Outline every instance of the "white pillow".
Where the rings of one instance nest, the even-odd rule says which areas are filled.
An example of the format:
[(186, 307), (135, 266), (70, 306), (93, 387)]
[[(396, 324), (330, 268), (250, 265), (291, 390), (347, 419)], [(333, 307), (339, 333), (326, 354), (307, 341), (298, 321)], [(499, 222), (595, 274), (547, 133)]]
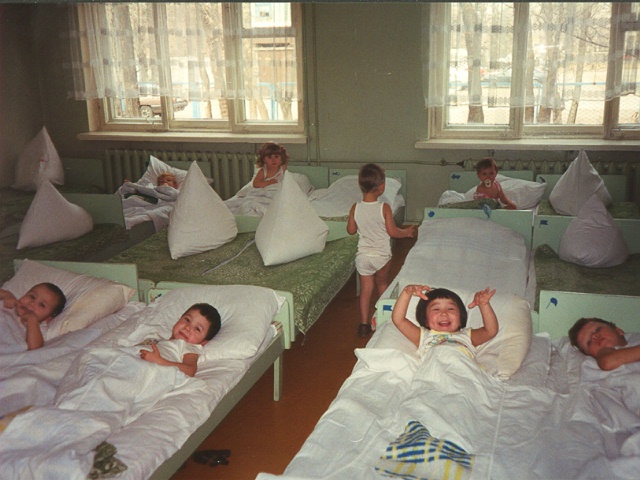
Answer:
[(577, 215), (585, 202), (593, 195), (597, 195), (606, 206), (612, 204), (612, 199), (602, 179), (591, 164), (585, 152), (581, 150), (578, 156), (569, 166), (566, 171), (558, 180), (549, 197), (549, 201), (556, 212), (565, 215)]
[(15, 181), (11, 188), (30, 191), (35, 191), (44, 180), (47, 180), (54, 184), (60, 185), (64, 185), (64, 171), (61, 160), (53, 143), (45, 127), (43, 127), (40, 131), (27, 145), (16, 162)]
[(218, 195), (209, 185), (197, 162), (193, 162), (189, 169), (187, 177), (175, 203), (174, 210), (170, 213), (168, 231), (168, 243), (172, 260), (214, 249), (231, 241), (237, 236), (238, 230), (236, 221), (234, 216)]
[(219, 286), (203, 285), (176, 289), (168, 292), (133, 316), (128, 323), (136, 325), (135, 330), (129, 335), (127, 343), (133, 345), (153, 335), (169, 339), (174, 324), (189, 307), (197, 303), (210, 303), (220, 312), (222, 326), (220, 332), (204, 346), (204, 353), (199, 359), (199, 364), (208, 361), (227, 359), (245, 359), (255, 355), (267, 334), (274, 316), (284, 302), (284, 298), (279, 296), (271, 289), (254, 286), (223, 285)]
[(560, 259), (587, 267), (608, 267), (618, 265), (626, 261), (629, 255), (629, 250), (622, 232), (598, 196), (594, 194), (581, 208), (576, 218), (572, 220), (560, 240), (558, 251)]
[[(502, 174), (498, 174), (496, 179), (500, 184), (507, 198), (516, 204), (517, 208), (525, 210), (534, 208), (539, 204), (544, 194), (546, 186), (545, 184), (515, 178), (511, 178)], [(465, 193), (464, 200), (472, 200), (477, 187), (474, 187)]]
[(123, 308), (136, 291), (125, 285), (107, 280), (79, 274), (49, 266), (35, 261), (24, 260), (15, 275), (1, 287), (11, 292), (19, 299), (35, 285), (46, 282), (55, 284), (62, 290), (67, 299), (64, 310), (49, 322), (45, 340), (48, 341), (62, 334), (84, 328), (98, 320)]
[(324, 249), (329, 230), (325, 222), (321, 220), (290, 174), (286, 171), (283, 180), (279, 183), (277, 191), (270, 205), (263, 216), (256, 230), (255, 236), (256, 246), (262, 257), (265, 266), (276, 265), (289, 262), (309, 255), (322, 252)]
[[(498, 292), (491, 298), (491, 304), (497, 317), (499, 325), (498, 334), (493, 339), (477, 348), (476, 361), (490, 374), (504, 380), (509, 378), (519, 369), (529, 350), (533, 337), (531, 314), (531, 308), (528, 302), (519, 295)], [(478, 328), (483, 325), (480, 310), (476, 307), (468, 312), (467, 328)], [(415, 313), (419, 298), (413, 296), (407, 311), (407, 318), (416, 324)], [(475, 292), (455, 290), (462, 300), (465, 306), (472, 302)]]
[(90, 214), (81, 207), (66, 200), (49, 181), (45, 180), (41, 183), (27, 212), (20, 228), (17, 249), (40, 246), (56, 242), (77, 238), (93, 230), (93, 220)]
[(151, 155), (150, 158), (149, 163), (145, 172), (140, 179), (136, 183), (147, 186), (157, 186), (157, 180), (158, 176), (164, 173), (172, 173), (175, 177), (178, 183), (179, 190), (184, 184), (188, 172), (184, 170), (172, 167), (162, 161)]
[(287, 171), (296, 182), (302, 191), (305, 195), (309, 195), (314, 189), (314, 188), (309, 179), (306, 175), (300, 173)]

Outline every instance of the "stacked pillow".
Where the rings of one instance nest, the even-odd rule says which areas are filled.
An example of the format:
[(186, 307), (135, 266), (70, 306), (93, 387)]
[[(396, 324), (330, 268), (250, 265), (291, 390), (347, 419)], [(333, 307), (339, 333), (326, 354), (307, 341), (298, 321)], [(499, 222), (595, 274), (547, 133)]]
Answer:
[(554, 210), (560, 214), (573, 216), (577, 215), (580, 210), (585, 203), (592, 195), (596, 195), (603, 203), (606, 207), (612, 203), (612, 199), (602, 179), (590, 162), (584, 150), (581, 150), (579, 154), (569, 166), (566, 171), (557, 182), (549, 196), (549, 200)]
[(212, 189), (197, 163), (193, 162), (188, 172), (182, 188), (169, 219), (168, 236), (168, 242), (172, 260), (214, 249), (231, 241), (237, 236), (238, 230), (235, 218), (216, 192)]
[(558, 250), (559, 257), (563, 260), (587, 267), (611, 267), (625, 262), (629, 255), (629, 250), (622, 232), (597, 194), (593, 194), (582, 206), (576, 218), (572, 220), (561, 238)]
[(313, 254), (323, 252), (329, 230), (326, 223), (322, 221), (309, 201), (289, 172), (285, 172), (284, 178), (278, 185), (278, 189), (270, 205), (261, 220), (255, 234), (256, 246), (266, 266), (286, 263)]
[(67, 201), (48, 180), (44, 180), (38, 189), (23, 221), (20, 229), (17, 249), (40, 246), (60, 241), (69, 240), (79, 237), (93, 230), (93, 220), (90, 214), (80, 207)]
[(64, 184), (64, 172), (61, 160), (45, 127), (43, 127), (39, 133), (29, 142), (18, 159), (15, 172), (15, 181), (11, 188), (20, 190), (35, 191), (43, 181), (47, 180), (54, 184), (60, 185)]

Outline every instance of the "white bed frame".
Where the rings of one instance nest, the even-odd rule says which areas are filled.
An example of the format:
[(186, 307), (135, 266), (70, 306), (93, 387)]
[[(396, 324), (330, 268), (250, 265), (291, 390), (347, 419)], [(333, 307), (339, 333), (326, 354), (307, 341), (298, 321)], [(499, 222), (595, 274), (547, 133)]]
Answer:
[[(157, 479), (169, 479), (181, 466), (271, 366), (274, 368), (274, 401), (280, 400), (282, 393), (283, 371), (283, 352), (291, 346), (292, 315), (291, 293), (275, 291), (286, 299), (284, 304), (274, 319), (281, 327), (279, 332), (275, 335), (270, 344), (259, 356), (237, 384), (222, 398), (209, 417), (187, 440), (182, 447), (163, 463), (150, 478)], [(127, 285), (138, 290), (137, 266), (133, 264), (116, 264), (81, 262), (39, 261), (44, 264), (76, 273), (89, 275), (100, 278), (104, 278)], [(152, 300), (172, 289), (191, 286), (192, 284), (175, 282), (175, 283), (164, 282), (156, 287), (147, 289), (147, 298)], [(15, 260), (14, 265), (17, 270), (23, 260)]]

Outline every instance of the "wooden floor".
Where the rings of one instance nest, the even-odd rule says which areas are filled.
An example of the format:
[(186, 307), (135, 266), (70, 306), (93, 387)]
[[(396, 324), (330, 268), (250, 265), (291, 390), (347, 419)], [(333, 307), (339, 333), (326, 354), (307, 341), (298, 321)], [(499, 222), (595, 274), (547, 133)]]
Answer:
[[(312, 431), (316, 423), (335, 397), (344, 380), (348, 377), (356, 361), (353, 349), (364, 347), (367, 341), (358, 337), (356, 332), (359, 319), (358, 300), (354, 275), (326, 309), (305, 337), (299, 335), (292, 348), (284, 353), (284, 382), (282, 399), (277, 402), (273, 401), (273, 371), (267, 372), (217, 428), (203, 443), (198, 450), (213, 449), (218, 450), (227, 449), (231, 451), (228, 465), (208, 466), (199, 464), (190, 458), (172, 480), (216, 479), (235, 480), (255, 479), (259, 472), (281, 474)], [(392, 265), (390, 278), (394, 278), (403, 263), (407, 252), (414, 243), (414, 239), (401, 239), (394, 242)]]

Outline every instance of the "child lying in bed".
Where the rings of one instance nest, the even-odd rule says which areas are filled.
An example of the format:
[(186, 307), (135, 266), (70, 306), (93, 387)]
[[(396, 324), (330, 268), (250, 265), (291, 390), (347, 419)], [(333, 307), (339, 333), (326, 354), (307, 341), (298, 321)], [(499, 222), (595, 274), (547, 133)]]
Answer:
[(140, 198), (149, 203), (157, 204), (159, 200), (170, 202), (176, 200), (179, 192), (177, 179), (173, 173), (165, 172), (157, 176), (157, 186), (151, 186), (144, 184), (135, 183), (128, 180), (125, 180), (122, 186), (118, 189), (118, 193), (125, 199), (135, 196)]
[(595, 359), (599, 368), (606, 371), (613, 370), (623, 365), (640, 361), (640, 345), (630, 345), (625, 336), (624, 331), (611, 322), (598, 318), (580, 318), (571, 328), (568, 333), (571, 344), (584, 354)]
[[(472, 329), (465, 328), (467, 321), (467, 311), (459, 296), (452, 291), (442, 288), (433, 289), (424, 285), (408, 285), (402, 291), (394, 307), (392, 314), (392, 319), (397, 328), (418, 347), (418, 355), (423, 359), (427, 350), (432, 347), (444, 344), (453, 344), (470, 357), (475, 358), (476, 347), (488, 341), (498, 333), (498, 321), (490, 301), (496, 291), (487, 289), (477, 292), (469, 308), (479, 307), (483, 321), (483, 327)], [(420, 326), (416, 325), (407, 318), (407, 310), (412, 296), (418, 296), (420, 300), (416, 308), (416, 318)]]
[[(150, 409), (167, 394), (178, 388), (199, 388), (199, 380), (188, 378), (196, 374), (198, 356), (204, 344), (219, 332), (222, 320), (217, 309), (207, 303), (198, 303), (191, 306), (173, 326), (170, 339), (153, 343), (150, 350), (139, 350), (140, 346), (117, 348), (88, 348), (76, 358), (53, 393), (47, 380), (35, 378), (31, 388), (38, 388), (44, 396), (53, 395), (53, 398), (38, 398), (39, 406), (26, 409), (27, 405), (15, 405), (19, 410), (8, 415), (6, 430), (0, 436), (0, 462), (3, 466), (3, 477), (12, 478), (86, 478), (93, 458), (91, 451), (115, 431)], [(0, 390), (11, 391), (11, 378)], [(72, 476), (69, 472), (83, 471), (82, 475)], [(64, 472), (60, 476), (51, 475), (51, 471)], [(163, 366), (173, 366), (178, 368), (168, 369)]]
[(62, 311), (66, 303), (66, 297), (59, 287), (51, 283), (41, 283), (32, 287), (25, 295), (18, 299), (10, 292), (6, 290), (0, 289), (0, 300), (3, 301), (4, 308), (15, 311), (21, 323), (26, 329), (25, 336), (28, 350), (38, 349), (44, 345), (44, 340), (41, 328), (42, 322), (48, 322)]

